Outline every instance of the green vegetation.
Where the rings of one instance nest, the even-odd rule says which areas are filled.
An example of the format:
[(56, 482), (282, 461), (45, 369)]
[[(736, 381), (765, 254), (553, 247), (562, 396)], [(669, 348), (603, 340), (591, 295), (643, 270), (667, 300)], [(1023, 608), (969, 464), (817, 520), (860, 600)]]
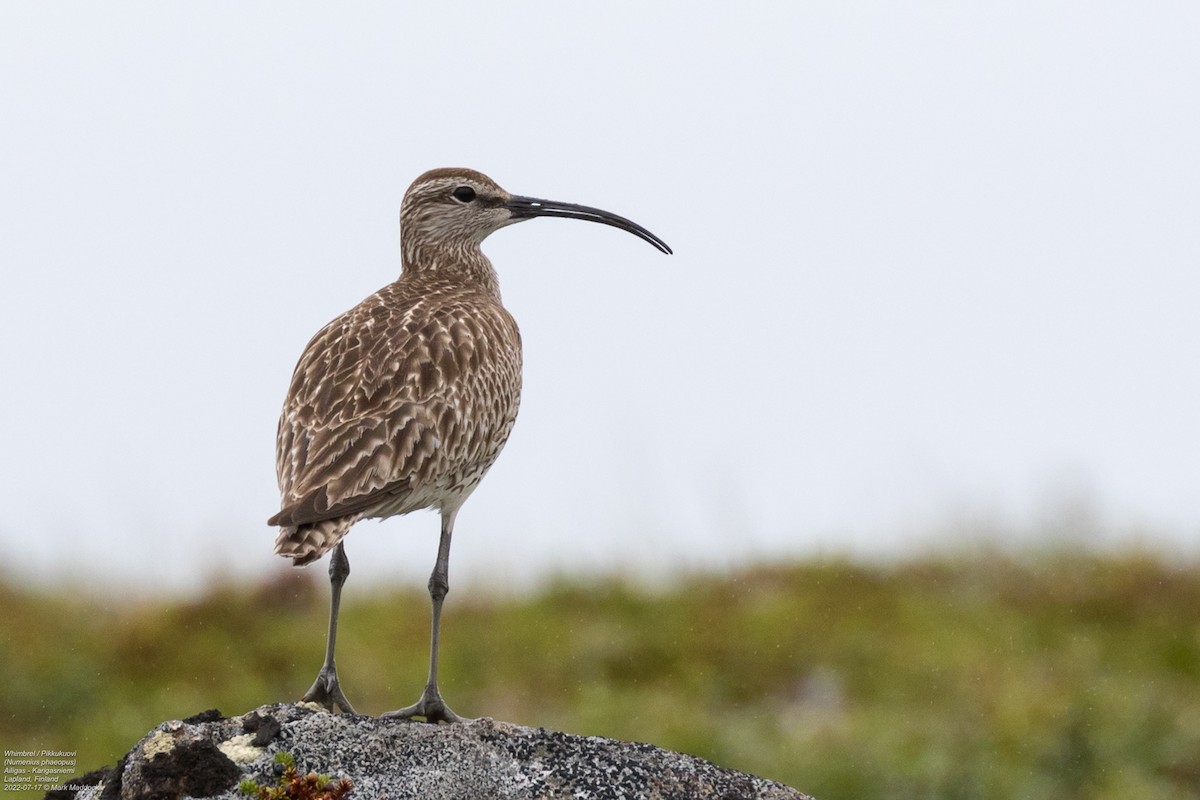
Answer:
[[(444, 618), (442, 686), (455, 710), (531, 725), (654, 743), (788, 783), (821, 798), (1120, 798), (1126, 800), (1200, 797), (1200, 569), (1148, 557), (1063, 553), (1035, 558), (932, 559), (884, 566), (832, 561), (763, 567), (730, 576), (692, 576), (654, 592), (612, 580), (553, 584), (527, 596), (500, 598), (459, 586), (450, 594)], [(0, 742), (6, 748), (75, 750), (81, 772), (114, 761), (154, 724), (215, 706), (229, 715), (297, 696), (309, 686), (323, 655), (327, 595), (322, 570), (307, 570), (252, 588), (220, 588), (197, 600), (136, 605), (61, 597), (0, 585), (4, 616), (0, 624)], [(343, 684), (359, 711), (376, 714), (414, 701), (424, 682), (429, 602), (421, 589), (370, 593), (351, 583), (344, 600), (338, 662)]]
[(352, 783), (347, 780), (332, 781), (329, 775), (311, 773), (302, 776), (297, 772), (293, 757), (284, 750), (275, 754), (274, 760), (279, 776), (276, 786), (260, 785), (252, 779), (243, 779), (239, 785), (239, 792), (255, 800), (342, 800), (352, 788)]

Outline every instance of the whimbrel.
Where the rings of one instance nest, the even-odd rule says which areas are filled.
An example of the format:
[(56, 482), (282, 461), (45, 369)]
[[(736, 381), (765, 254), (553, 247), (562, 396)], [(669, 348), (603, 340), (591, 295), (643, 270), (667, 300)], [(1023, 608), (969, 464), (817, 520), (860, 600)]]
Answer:
[(509, 194), (485, 175), (469, 169), (434, 169), (417, 178), (405, 194), (400, 211), (401, 277), (326, 325), (309, 342), (296, 367), (279, 421), (276, 456), (282, 508), (267, 524), (280, 527), (274, 552), (304, 566), (330, 551), (331, 605), (325, 661), (304, 699), (354, 713), (339, 684), (334, 657), (341, 589), (350, 571), (342, 539), (359, 519), (388, 517), (430, 507), (442, 515), (439, 548), (428, 586), (433, 605), (429, 679), (418, 702), (384, 716), (454, 722), (461, 720), (442, 700), (437, 679), (441, 608), (448, 589), (448, 560), (455, 515), (500, 453), (516, 420), (521, 386), (521, 343), (517, 325), (501, 303), (497, 274), (480, 247), (486, 237), (502, 227), (539, 216), (580, 219), (614, 226), (644, 239), (666, 254), (673, 252), (661, 239), (632, 221), (600, 209)]

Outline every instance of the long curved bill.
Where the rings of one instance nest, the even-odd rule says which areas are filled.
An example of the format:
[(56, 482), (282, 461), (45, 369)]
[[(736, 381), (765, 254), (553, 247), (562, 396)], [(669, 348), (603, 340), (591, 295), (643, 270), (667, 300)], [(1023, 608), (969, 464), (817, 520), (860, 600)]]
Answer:
[(503, 205), (510, 210), (514, 221), (536, 217), (552, 217), (577, 219), (609, 225), (631, 233), (648, 242), (665, 254), (672, 254), (672, 250), (664, 241), (643, 227), (624, 217), (599, 209), (582, 205), (552, 201), (522, 196), (513, 196)]

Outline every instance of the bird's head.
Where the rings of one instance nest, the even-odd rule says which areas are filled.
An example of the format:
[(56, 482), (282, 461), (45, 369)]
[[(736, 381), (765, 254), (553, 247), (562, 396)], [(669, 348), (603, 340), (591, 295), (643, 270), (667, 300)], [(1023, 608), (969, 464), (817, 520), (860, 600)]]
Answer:
[(429, 171), (417, 178), (406, 192), (400, 212), (401, 236), (407, 253), (427, 248), (445, 248), (459, 252), (477, 250), (484, 238), (502, 227), (539, 216), (579, 219), (611, 225), (636, 235), (668, 254), (673, 252), (662, 240), (639, 225), (623, 217), (591, 207), (510, 194), (481, 172), (463, 168), (441, 168)]

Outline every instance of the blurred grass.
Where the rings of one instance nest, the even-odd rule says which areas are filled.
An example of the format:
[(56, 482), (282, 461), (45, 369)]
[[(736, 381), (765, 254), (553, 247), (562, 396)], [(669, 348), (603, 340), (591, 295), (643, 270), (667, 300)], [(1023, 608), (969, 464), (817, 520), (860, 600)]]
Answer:
[[(442, 688), (457, 712), (574, 732), (649, 742), (788, 783), (817, 798), (1200, 798), (1200, 570), (1146, 556), (1062, 552), (1038, 557), (930, 558), (885, 566), (833, 561), (762, 567), (734, 574), (689, 576), (656, 591), (613, 580), (553, 583), (531, 594), (505, 598), (454, 586), (444, 616)], [(0, 584), (0, 747), (76, 750), (80, 772), (115, 762), (149, 727), (214, 706), (229, 715), (302, 694), (314, 676), (323, 651), (328, 598), (322, 570), (287, 572), (258, 587), (221, 587), (198, 599), (151, 604), (58, 595)], [(344, 601), (338, 658), (344, 688), (360, 712), (376, 714), (415, 701), (426, 677), (428, 598), (420, 589), (368, 591), (350, 579)]]

